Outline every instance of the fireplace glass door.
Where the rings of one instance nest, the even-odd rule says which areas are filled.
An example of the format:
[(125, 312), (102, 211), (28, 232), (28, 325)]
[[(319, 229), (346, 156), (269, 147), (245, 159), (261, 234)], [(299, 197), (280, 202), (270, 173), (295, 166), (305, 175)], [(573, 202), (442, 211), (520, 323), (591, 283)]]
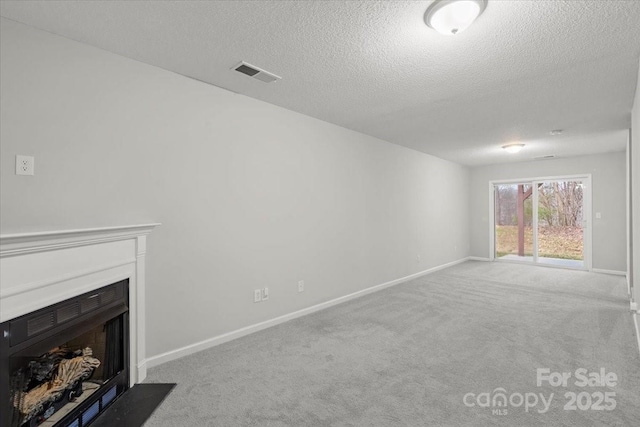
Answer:
[(6, 401), (10, 406), (0, 408), (3, 415), (0, 424), (13, 427), (58, 426), (86, 427), (128, 386), (128, 350), (127, 281), (123, 281), (4, 323), (2, 327), (6, 332), (2, 347), (1, 369), (4, 377), (8, 377), (8, 391), (3, 385), (3, 393), (9, 394)]

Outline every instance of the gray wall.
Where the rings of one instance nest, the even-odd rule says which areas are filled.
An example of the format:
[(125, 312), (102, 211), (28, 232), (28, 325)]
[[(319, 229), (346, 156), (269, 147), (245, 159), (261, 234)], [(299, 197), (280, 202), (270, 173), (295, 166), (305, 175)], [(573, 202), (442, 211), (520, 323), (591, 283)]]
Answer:
[(640, 287), (640, 70), (639, 70), (637, 87), (636, 88), (634, 104), (632, 112), (631, 149), (632, 195), (632, 229), (633, 233), (632, 240), (632, 263), (633, 269), (632, 273), (633, 281), (633, 297), (636, 302), (639, 298), (638, 294)]
[[(625, 202), (626, 198), (625, 155), (624, 151), (607, 154), (496, 165), (473, 168), (470, 173), (470, 204), (471, 256), (489, 258), (490, 252), (489, 181), (500, 180), (585, 174), (592, 174), (592, 213), (601, 212), (602, 219), (592, 219), (593, 229), (593, 268), (626, 272), (626, 211)], [(627, 136), (626, 131), (619, 134), (626, 141)]]
[[(426, 155), (75, 42), (2, 19), (1, 24), (1, 232), (7, 233), (33, 229), (72, 228), (154, 222), (164, 224), (149, 237), (147, 281), (147, 356), (152, 356), (468, 256), (469, 220), (468, 170), (464, 167)], [(35, 177), (14, 176), (15, 154), (35, 155)], [(270, 300), (256, 305), (252, 301), (254, 288), (271, 287)], [(297, 293), (297, 280), (305, 280), (306, 292)], [(278, 90), (277, 82), (263, 90)]]

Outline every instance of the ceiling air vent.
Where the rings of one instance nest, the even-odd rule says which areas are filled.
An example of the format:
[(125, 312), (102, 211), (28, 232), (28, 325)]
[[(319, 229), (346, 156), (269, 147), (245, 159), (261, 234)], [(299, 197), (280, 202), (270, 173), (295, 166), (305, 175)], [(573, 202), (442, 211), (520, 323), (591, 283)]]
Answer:
[(552, 159), (556, 157), (555, 155), (546, 155), (544, 156), (534, 157), (534, 160), (543, 160)]
[(281, 77), (252, 65), (245, 62), (241, 62), (233, 68), (235, 70), (246, 75), (266, 83), (274, 82), (281, 79)]

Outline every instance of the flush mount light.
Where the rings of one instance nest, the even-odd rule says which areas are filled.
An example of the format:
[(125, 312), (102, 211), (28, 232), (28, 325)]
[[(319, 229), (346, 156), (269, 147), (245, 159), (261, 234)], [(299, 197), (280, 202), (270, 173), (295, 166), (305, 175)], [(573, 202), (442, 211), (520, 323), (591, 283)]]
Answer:
[(511, 143), (513, 144), (509, 144), (502, 146), (503, 149), (509, 153), (513, 153), (511, 154), (517, 153), (522, 150), (525, 144), (517, 143)]
[(430, 27), (442, 34), (447, 35), (454, 35), (460, 33), (470, 26), (473, 22), (486, 8), (487, 0), (435, 0), (427, 9), (424, 16), (425, 23)]

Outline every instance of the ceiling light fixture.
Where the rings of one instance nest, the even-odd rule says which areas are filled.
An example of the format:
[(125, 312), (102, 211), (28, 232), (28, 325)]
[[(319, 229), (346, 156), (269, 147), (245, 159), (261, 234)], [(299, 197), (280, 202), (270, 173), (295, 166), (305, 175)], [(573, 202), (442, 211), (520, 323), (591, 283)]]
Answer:
[(511, 143), (513, 144), (509, 144), (502, 146), (503, 149), (509, 153), (515, 154), (522, 150), (522, 149), (525, 145), (526, 144), (518, 143)]
[(486, 8), (487, 0), (435, 0), (427, 9), (424, 16), (425, 23), (430, 27), (442, 34), (447, 35), (454, 35), (460, 33), (470, 26), (474, 21)]

